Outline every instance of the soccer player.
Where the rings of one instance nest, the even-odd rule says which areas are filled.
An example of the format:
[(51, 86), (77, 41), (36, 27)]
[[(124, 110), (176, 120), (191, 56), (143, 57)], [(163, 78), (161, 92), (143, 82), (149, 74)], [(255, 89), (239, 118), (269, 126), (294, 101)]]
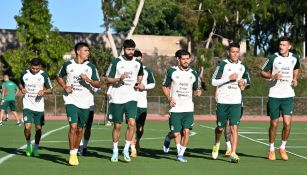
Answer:
[(293, 88), (297, 86), (298, 82), (297, 80), (299, 72), (300, 65), (298, 56), (290, 52), (291, 47), (291, 42), (290, 38), (286, 37), (281, 37), (279, 40), (279, 52), (269, 56), (262, 68), (261, 75), (263, 78), (270, 79), (270, 84), (268, 104), (268, 115), (270, 116), (269, 141), (269, 145), (268, 160), (276, 160), (274, 142), (275, 140), (279, 117), (281, 114), (283, 118), (282, 141), (279, 150), (280, 155), (283, 160), (288, 160), (288, 156), (285, 149), (287, 140), (289, 136), (291, 128), (291, 117), (293, 113), (294, 103), (294, 99), (295, 93)]
[(165, 152), (168, 152), (170, 140), (174, 138), (175, 140), (178, 154), (177, 159), (181, 162), (187, 162), (184, 156), (185, 151), (189, 142), (189, 133), (193, 126), (194, 120), (194, 104), (192, 98), (193, 93), (197, 96), (201, 96), (200, 83), (200, 79), (196, 71), (190, 67), (191, 60), (190, 53), (184, 50), (180, 50), (175, 53), (178, 61), (178, 65), (173, 67), (169, 68), (163, 82), (162, 90), (168, 101), (170, 106), (170, 115), (169, 122), (171, 131), (165, 138), (163, 147)]
[[(41, 137), (42, 131), (42, 127), (44, 124), (44, 94), (52, 94), (52, 86), (49, 78), (46, 72), (41, 70), (41, 60), (37, 58), (31, 59), (30, 69), (26, 70), (22, 75), (20, 79), (19, 87), (23, 95), (23, 111), (24, 129), (24, 133), (26, 140), (27, 145), (26, 154), (28, 156), (32, 156), (39, 157), (39, 153), (38, 148)], [(34, 149), (32, 148), (31, 139), (31, 132), (32, 122), (35, 126), (35, 140)]]
[(21, 126), (22, 122), (21, 121), (17, 115), (16, 108), (16, 96), (19, 92), (19, 88), (18, 87), (14, 82), (10, 81), (9, 77), (8, 75), (4, 75), (4, 81), (2, 85), (2, 99), (1, 103), (3, 106), (0, 113), (0, 125), (2, 125), (2, 121), (3, 117), (5, 111), (8, 111), (9, 108), (12, 112), (17, 121), (17, 125), (20, 126)]
[[(141, 84), (143, 90), (137, 91), (137, 107), (136, 128), (136, 132), (131, 142), (131, 157), (136, 157), (137, 155), (137, 151), (141, 150), (140, 149), (140, 140), (144, 132), (144, 127), (147, 114), (147, 90), (153, 89), (155, 86), (155, 81), (152, 70), (149, 67), (143, 66), (144, 73)], [(143, 54), (138, 50), (137, 49), (134, 53), (134, 57), (136, 57), (143, 63), (144, 57), (143, 59)]]
[(112, 135), (113, 141), (113, 153), (111, 159), (112, 162), (118, 162), (118, 144), (120, 133), (121, 128), (123, 120), (123, 115), (125, 114), (128, 125), (126, 132), (125, 139), (126, 139), (124, 148), (122, 153), (126, 162), (130, 162), (131, 160), (129, 153), (129, 149), (131, 141), (133, 137), (135, 128), (135, 120), (137, 113), (137, 90), (143, 90), (144, 85), (141, 83), (143, 75), (143, 67), (142, 63), (133, 56), (134, 54), (136, 45), (134, 41), (130, 39), (124, 41), (123, 46), (123, 55), (121, 55), (117, 58), (112, 61), (107, 72), (107, 77), (106, 79), (107, 83), (111, 84), (112, 88), (110, 96), (112, 100), (110, 104), (110, 108), (109, 117), (114, 122)]
[(242, 92), (250, 83), (250, 79), (247, 67), (239, 60), (240, 50), (240, 45), (237, 43), (230, 43), (228, 53), (228, 58), (220, 62), (217, 67), (212, 77), (212, 85), (217, 87), (216, 94), (217, 105), (216, 103), (217, 126), (215, 130), (215, 143), (213, 147), (212, 154), (212, 159), (217, 159), (219, 152), (220, 138), (228, 119), (230, 124), (231, 136), (231, 154), (230, 156), (231, 162), (238, 163), (239, 161), (239, 157), (236, 153), (237, 146), (238, 140), (238, 125), (239, 125), (242, 112)]
[[(83, 42), (78, 42), (75, 46), (74, 50), (76, 54), (76, 58), (65, 62), (58, 73), (57, 78), (59, 85), (63, 88), (64, 92), (63, 97), (65, 102), (65, 106), (69, 124), (70, 126), (68, 134), (70, 151), (69, 164), (73, 166), (78, 165), (79, 163), (77, 156), (79, 145), (82, 138), (83, 132), (83, 128), (85, 127), (89, 114), (89, 110), (91, 102), (91, 97), (92, 95), (90, 91), (92, 87), (96, 88), (100, 88), (100, 81), (98, 72), (94, 64), (91, 63), (87, 60), (90, 54), (88, 44)], [(64, 77), (66, 77), (66, 81), (65, 83)]]

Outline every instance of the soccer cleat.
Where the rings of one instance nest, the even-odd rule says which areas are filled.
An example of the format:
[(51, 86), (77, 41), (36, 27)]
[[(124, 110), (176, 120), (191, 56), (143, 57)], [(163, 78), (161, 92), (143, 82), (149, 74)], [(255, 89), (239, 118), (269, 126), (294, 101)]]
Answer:
[(217, 159), (219, 152), (219, 146), (214, 145), (212, 149), (212, 157), (213, 159)]
[(109, 121), (107, 121), (105, 125), (106, 126), (112, 126), (112, 123)]
[(168, 136), (166, 136), (163, 144), (163, 149), (164, 153), (168, 153), (169, 151), (170, 141), (166, 139)]
[(230, 156), (231, 162), (234, 163), (238, 163), (240, 159), (238, 155), (234, 153), (233, 152)]
[(287, 161), (288, 160), (288, 156), (286, 150), (285, 149), (281, 149), (280, 147), (279, 152), (282, 159), (283, 160)]
[(111, 162), (118, 162), (118, 152), (114, 152), (114, 150), (111, 158)]
[(3, 126), (2, 122), (0, 122), (0, 126)]
[(33, 152), (33, 150), (32, 145), (28, 145), (26, 150), (26, 154), (27, 156), (31, 156)]
[(132, 150), (130, 156), (134, 158), (138, 157), (137, 156), (137, 151), (136, 150)]
[(269, 151), (268, 154), (268, 159), (271, 160), (276, 160), (275, 151)]
[(227, 151), (226, 151), (224, 156), (227, 157), (229, 157), (231, 154), (231, 149), (227, 149)]
[(83, 154), (83, 146), (80, 146), (77, 153), (78, 153), (78, 155), (82, 156)]
[(177, 160), (181, 162), (186, 163), (187, 161), (183, 155), (178, 155), (177, 158)]
[(126, 162), (130, 162), (131, 160), (130, 155), (129, 157), (129, 152), (124, 150), (122, 154), (123, 154), (124, 158), (124, 159)]
[(76, 154), (70, 154), (69, 161), (69, 165), (74, 166), (79, 165), (79, 162)]
[(34, 149), (33, 152), (33, 156), (35, 157), (39, 157), (40, 155), (38, 149)]
[(16, 125), (21, 126), (22, 124), (19, 120), (16, 124)]
[(82, 150), (82, 155), (85, 156), (88, 154), (87, 146), (85, 149), (85, 146)]

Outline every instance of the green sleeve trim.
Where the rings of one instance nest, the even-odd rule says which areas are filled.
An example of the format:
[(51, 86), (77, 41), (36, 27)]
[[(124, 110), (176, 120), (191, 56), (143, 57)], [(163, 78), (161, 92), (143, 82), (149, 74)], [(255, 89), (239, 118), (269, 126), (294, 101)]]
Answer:
[(42, 74), (41, 74), (44, 78), (44, 85), (47, 89), (51, 89), (52, 87), (52, 85), (49, 77), (47, 73), (46, 72), (42, 72)]
[(212, 77), (212, 79), (221, 79), (221, 78), (223, 74), (224, 68), (227, 63), (225, 61), (221, 61), (216, 68), (216, 69)]
[(151, 69), (147, 67), (145, 67), (145, 71), (149, 72), (148, 73), (147, 82), (149, 84), (155, 83), (155, 79), (153, 73)]
[(294, 54), (293, 53), (293, 58), (294, 56), (297, 60), (297, 61), (294, 67), (294, 71), (296, 69), (300, 69), (300, 60), (298, 55)]
[(109, 66), (109, 67), (106, 73), (106, 77), (115, 78), (116, 73), (116, 69), (117, 65), (120, 60), (119, 58), (116, 58), (112, 60), (110, 65)]
[(171, 84), (172, 80), (171, 78), (174, 71), (175, 73), (176, 69), (174, 68), (170, 68), (168, 69), (166, 74), (162, 85), (165, 87), (167, 87)]
[(26, 71), (24, 71), (21, 75), (20, 80), (19, 78), (19, 83), (23, 85), (24, 86), (25, 86), (25, 82), (23, 80), (24, 75), (28, 72)]
[(201, 83), (200, 78), (196, 70), (195, 71), (193, 68), (192, 73), (195, 77), (195, 82), (193, 84), (193, 90), (196, 90), (201, 88)]
[(246, 79), (248, 85), (252, 84), (251, 83), (251, 81), (248, 68), (246, 64), (242, 64), (245, 68), (245, 72), (243, 74), (242, 78), (245, 79)]
[(262, 68), (263, 71), (267, 72), (273, 69), (273, 65), (274, 61), (277, 56), (276, 54), (271, 54), (273, 55), (270, 55), (264, 64)]
[(144, 74), (143, 65), (141, 61), (137, 59), (135, 60), (140, 64), (140, 68), (138, 74), (138, 76), (143, 76)]
[(66, 70), (68, 65), (71, 64), (71, 61), (66, 61), (62, 66), (58, 73), (58, 76), (63, 78), (63, 76), (64, 78), (67, 74)]
[(95, 65), (91, 63), (88, 63), (88, 66), (91, 68), (92, 72), (91, 80), (98, 81), (100, 81), (99, 74), (97, 69)]

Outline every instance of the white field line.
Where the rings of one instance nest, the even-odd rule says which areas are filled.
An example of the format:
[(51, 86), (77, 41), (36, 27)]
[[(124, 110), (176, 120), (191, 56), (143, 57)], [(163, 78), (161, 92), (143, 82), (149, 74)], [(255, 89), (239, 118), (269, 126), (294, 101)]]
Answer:
[[(0, 165), (6, 161), (7, 160), (15, 156), (17, 152), (26, 148), (27, 146), (26, 144), (18, 148), (14, 151), (14, 153), (9, 154), (1, 158), (0, 159)], [(63, 126), (59, 128), (49, 131), (42, 135), (41, 138), (42, 139), (53, 133), (63, 129), (69, 126), (67, 125), (65, 126)], [(34, 141), (34, 140), (32, 140), (31, 142), (33, 145)]]
[[(258, 140), (253, 139), (249, 137), (242, 135), (239, 131), (239, 134), (238, 135), (253, 142), (254, 142), (265, 145), (269, 146), (269, 144), (263, 142)], [(300, 155), (289, 151), (285, 151), (288, 153), (301, 158), (307, 160), (307, 157)], [(213, 130), (215, 129), (215, 128), (203, 125), (199, 125), (199, 126)], [(251, 133), (255, 133), (257, 132), (253, 132)]]

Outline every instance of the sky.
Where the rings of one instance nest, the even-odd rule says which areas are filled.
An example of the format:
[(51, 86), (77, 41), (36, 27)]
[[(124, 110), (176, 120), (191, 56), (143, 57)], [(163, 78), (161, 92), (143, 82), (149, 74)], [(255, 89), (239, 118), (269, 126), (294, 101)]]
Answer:
[[(56, 27), (61, 31), (70, 32), (79, 32), (100, 33), (104, 31), (104, 30), (101, 26), (103, 22), (103, 16), (101, 8), (101, 0), (49, 0), (49, 11), (52, 16), (52, 25)], [(0, 29), (16, 29), (17, 24), (14, 18), (15, 15), (18, 15), (22, 5), (20, 0), (0, 0)]]

